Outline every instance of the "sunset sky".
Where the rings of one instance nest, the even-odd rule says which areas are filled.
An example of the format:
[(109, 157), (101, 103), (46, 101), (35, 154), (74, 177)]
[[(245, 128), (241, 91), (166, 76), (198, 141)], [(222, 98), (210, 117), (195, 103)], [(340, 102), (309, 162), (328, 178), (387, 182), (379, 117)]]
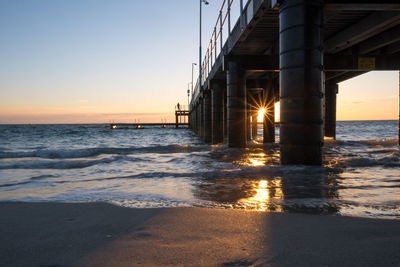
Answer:
[[(198, 0), (121, 0), (117, 1), (101, 0), (68, 0), (63, 1), (43, 0), (1, 0), (0, 8), (0, 123), (81, 123), (119, 121), (159, 121), (165, 118), (170, 120), (176, 103), (187, 104), (186, 90), (191, 78), (191, 62), (198, 62)], [(339, 88), (337, 120), (380, 119), (398, 119), (398, 72), (375, 72), (341, 83)], [(210, 5), (203, 8), (203, 40), (209, 40), (222, 0), (210, 0)]]

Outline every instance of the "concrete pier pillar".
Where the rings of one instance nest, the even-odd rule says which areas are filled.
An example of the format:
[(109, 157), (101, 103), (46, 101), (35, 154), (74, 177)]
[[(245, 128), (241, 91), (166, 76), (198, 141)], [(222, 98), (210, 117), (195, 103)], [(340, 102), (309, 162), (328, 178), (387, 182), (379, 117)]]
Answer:
[(200, 101), (199, 106), (199, 112), (200, 110), (199, 119), (200, 120), (199, 127), (199, 135), (202, 140), (204, 140), (204, 101), (203, 97)]
[(274, 143), (275, 141), (275, 108), (274, 103), (275, 105), (274, 94), (274, 89), (272, 85), (272, 80), (269, 80), (266, 87), (265, 87), (263, 91), (264, 95), (263, 94), (264, 99), (265, 107), (266, 112), (264, 113), (263, 120), (263, 142), (266, 143)]
[(258, 120), (258, 114), (257, 110), (254, 110), (253, 108), (252, 113), (252, 137), (254, 140), (257, 136), (258, 124), (257, 118)]
[(193, 128), (195, 133), (197, 134), (197, 106), (198, 105), (194, 104), (193, 111)]
[(338, 85), (335, 83), (328, 83), (326, 84), (325, 85), (325, 112), (324, 135), (336, 139), (336, 106), (338, 89)]
[(255, 108), (253, 108), (251, 112), (252, 120), (252, 137), (254, 140), (257, 136), (258, 124), (258, 110), (254, 107), (259, 107), (260, 106), (262, 101), (261, 92), (257, 91), (258, 92), (253, 93), (253, 98), (252, 96), (253, 101), (252, 106)]
[(251, 117), (252, 109), (253, 109), (250, 104), (250, 92), (247, 92), (246, 99), (247, 104), (246, 107), (247, 107), (246, 114), (246, 135), (247, 141), (250, 141), (251, 139)]
[(280, 133), (281, 155), (281, 164), (293, 164), (320, 165), (322, 161), (323, 129), (322, 111), (323, 91), (323, 45), (322, 38), (323, 16), (323, 0), (293, 0), (291, 1), (284, 1), (280, 8), (279, 14), (280, 30), (280, 112), (281, 120)]
[(200, 131), (200, 122), (201, 124), (200, 119), (200, 107), (199, 103), (197, 103), (196, 108), (196, 132), (198, 136), (200, 132), (199, 129)]
[(239, 62), (235, 61), (228, 61), (227, 84), (227, 124), (228, 146), (233, 147), (246, 147), (246, 90), (244, 71), (240, 66)]
[(209, 143), (211, 143), (211, 126), (212, 128), (211, 121), (211, 94), (210, 90), (204, 90), (203, 95), (203, 119), (204, 123), (203, 132), (203, 138), (204, 142)]
[(223, 133), (223, 111), (224, 107), (223, 98), (223, 92), (221, 84), (221, 82), (212, 82), (211, 95), (212, 117), (211, 116), (212, 124), (211, 130), (212, 134), (211, 140), (212, 144), (215, 144), (222, 143), (224, 138)]
[(227, 137), (227, 131), (228, 133), (227, 126), (228, 117), (227, 114), (227, 86), (225, 82), (225, 87), (223, 89), (223, 123), (223, 128), (224, 144)]

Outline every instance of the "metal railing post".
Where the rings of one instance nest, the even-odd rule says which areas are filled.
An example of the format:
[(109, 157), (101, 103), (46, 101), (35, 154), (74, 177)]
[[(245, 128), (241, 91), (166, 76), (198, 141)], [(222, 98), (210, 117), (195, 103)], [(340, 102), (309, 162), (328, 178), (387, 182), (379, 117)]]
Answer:
[(228, 0), (228, 5), (227, 9), (228, 15), (228, 32), (230, 36), (231, 30), (231, 16), (230, 12), (231, 8), (231, 0)]
[(214, 29), (214, 62), (216, 62), (217, 56), (217, 47), (216, 43), (217, 45), (217, 39), (216, 41), (217, 35), (216, 30), (217, 30), (215, 26)]
[(223, 28), (222, 21), (223, 19), (222, 20), (223, 15), (222, 17), (223, 12), (222, 14), (222, 8), (220, 11), (220, 53), (222, 53), (223, 45)]
[(244, 27), (243, 14), (243, 0), (240, 0), (240, 28), (242, 32)]

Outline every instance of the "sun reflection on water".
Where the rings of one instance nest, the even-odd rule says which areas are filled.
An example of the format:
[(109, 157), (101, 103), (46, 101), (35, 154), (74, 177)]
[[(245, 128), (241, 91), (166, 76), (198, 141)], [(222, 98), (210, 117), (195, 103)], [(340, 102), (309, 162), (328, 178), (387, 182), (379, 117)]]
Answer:
[(235, 164), (242, 165), (252, 167), (273, 166), (277, 166), (279, 163), (279, 152), (271, 149), (267, 151), (263, 149), (258, 149), (247, 153), (242, 154), (238, 159), (233, 160), (234, 165)]
[(240, 205), (248, 209), (255, 209), (259, 211), (267, 211), (282, 212), (283, 210), (279, 202), (283, 200), (284, 196), (282, 191), (282, 187), (281, 178), (278, 177), (272, 180), (267, 180), (255, 181), (252, 185), (254, 194), (250, 197), (241, 199), (238, 202)]

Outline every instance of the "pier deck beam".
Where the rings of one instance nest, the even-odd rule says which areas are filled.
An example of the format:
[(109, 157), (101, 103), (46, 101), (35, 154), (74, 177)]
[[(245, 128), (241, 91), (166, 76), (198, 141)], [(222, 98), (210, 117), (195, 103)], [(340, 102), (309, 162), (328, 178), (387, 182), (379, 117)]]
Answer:
[(223, 110), (224, 106), (223, 99), (223, 92), (221, 84), (221, 82), (217, 82), (216, 81), (212, 82), (211, 94), (212, 116), (211, 121), (212, 119), (212, 139), (211, 137), (212, 144), (216, 144), (221, 143), (224, 141), (223, 129)]
[(325, 122), (324, 126), (325, 130), (325, 134), (323, 134), (327, 137), (331, 137), (335, 139), (336, 139), (336, 106), (338, 89), (338, 85), (335, 83), (328, 83), (326, 84), (325, 85)]
[(209, 143), (211, 143), (211, 127), (212, 129), (211, 118), (212, 114), (211, 113), (211, 94), (210, 90), (204, 90), (203, 93), (203, 119), (204, 123), (203, 132), (203, 138), (204, 142)]
[(239, 62), (235, 61), (228, 61), (227, 84), (227, 126), (228, 146), (233, 147), (246, 147), (246, 85), (245, 80), (244, 71), (241, 67)]
[(275, 108), (274, 103), (275, 105), (274, 94), (274, 89), (272, 86), (272, 80), (269, 80), (264, 91), (264, 100), (266, 112), (264, 113), (263, 120), (263, 142), (266, 143), (274, 143), (275, 141)]
[(323, 84), (323, 56), (322, 28), (323, 24), (323, 0), (293, 0), (291, 1), (284, 1), (280, 8), (279, 14), (280, 30), (280, 82), (281, 124), (280, 128), (281, 164), (293, 164), (320, 165), (322, 161), (323, 129), (322, 110)]

